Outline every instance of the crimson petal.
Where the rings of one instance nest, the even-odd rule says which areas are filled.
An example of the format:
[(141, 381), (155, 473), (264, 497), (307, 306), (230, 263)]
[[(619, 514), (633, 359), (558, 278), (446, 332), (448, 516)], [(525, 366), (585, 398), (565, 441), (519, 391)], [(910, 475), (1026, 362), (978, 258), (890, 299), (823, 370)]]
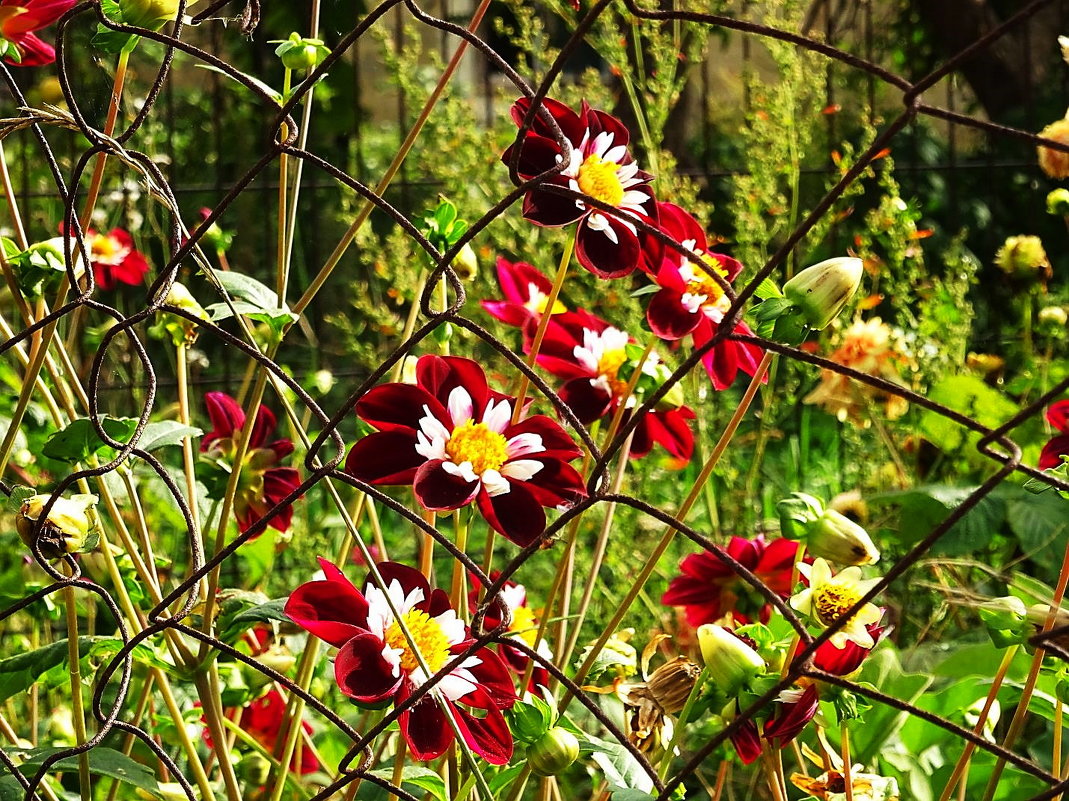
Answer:
[[(522, 207), (522, 214), (525, 219), (534, 224), (544, 227), (561, 227), (572, 223), (583, 217), (586, 211), (578, 206), (574, 199), (555, 193), (537, 190), (531, 190), (525, 195)], [(552, 180), (546, 183), (561, 185), (559, 181)]]
[(647, 308), (647, 319), (654, 334), (664, 340), (678, 340), (696, 329), (703, 319), (701, 312), (690, 313), (682, 302), (682, 292), (664, 287), (652, 297)]
[(379, 638), (369, 632), (363, 632), (353, 637), (343, 645), (336, 656), (334, 665), (335, 677), (339, 687), (344, 694), (362, 703), (375, 703), (394, 695), (402, 681), (401, 676), (393, 676), (393, 669), (382, 656), (384, 644)]
[(213, 429), (203, 437), (200, 447), (200, 451), (206, 451), (215, 440), (230, 437), (244, 425), (245, 415), (243, 410), (236, 400), (225, 393), (212, 391), (205, 394), (205, 402), (207, 410)]
[(327, 576), (327, 580), (307, 582), (296, 588), (285, 605), (284, 612), (294, 623), (320, 639), (339, 648), (353, 637), (367, 631), (367, 620), (368, 604), (362, 593), (332, 565), (333, 570), (327, 570), (328, 563), (322, 563)]
[(459, 357), (428, 354), (421, 357), (417, 363), (416, 372), (418, 384), (439, 400), (443, 407), (447, 409), (449, 396), (453, 389), (462, 386), (472, 399), (474, 411), (477, 415), (485, 409), (489, 391), (485, 375), (481, 366), (476, 362), (470, 359)]
[[(558, 459), (533, 457), (533, 461), (538, 461), (544, 466), (531, 479), (523, 484), (542, 506), (554, 508), (569, 507), (587, 495), (582, 477), (572, 466)], [(517, 482), (511, 482), (514, 488)]]
[(1058, 430), (1065, 433), (1069, 433), (1069, 400), (1062, 400), (1051, 405), (1047, 410), (1046, 417), (1052, 426)]
[(470, 702), (485, 710), (485, 717), (477, 718), (456, 704), (451, 705), (457, 714), (455, 718), (463, 738), (473, 752), (479, 754), (491, 765), (504, 765), (508, 763), (513, 753), (513, 739), (502, 712), (488, 699), (484, 702), (477, 697), (485, 695), (485, 691), (480, 688), (464, 697), (463, 702)]
[(510, 492), (491, 497), (484, 489), (478, 493), (477, 500), (480, 511), (492, 528), (517, 545), (524, 547), (528, 545), (544, 532), (546, 524), (546, 518), (542, 506), (525, 484), (509, 480)]
[(594, 385), (590, 377), (579, 377), (567, 381), (558, 391), (559, 397), (575, 414), (579, 421), (586, 425), (591, 424), (609, 412), (612, 406), (613, 398), (609, 393), (600, 387)]
[(632, 272), (638, 265), (641, 254), (641, 247), (637, 236), (617, 218), (593, 208), (591, 213), (600, 214), (605, 217), (616, 236), (617, 242), (613, 242), (604, 232), (591, 229), (586, 218), (578, 228), (576, 238), (576, 256), (580, 264), (601, 278), (609, 279), (622, 277)]
[(346, 460), (346, 472), (365, 483), (381, 485), (407, 485), (413, 482), (417, 469), (426, 461), (425, 457), (415, 451), (418, 436), (415, 431), (398, 429), (369, 434), (355, 444), (350, 451)]
[(421, 419), (425, 416), (425, 406), (444, 424), (449, 427), (449, 417), (443, 404), (426, 389), (420, 386), (398, 383), (377, 386), (368, 391), (356, 404), (356, 413), (362, 419), (382, 431), (405, 430), (419, 431)]
[(1044, 446), (1041, 452), (1038, 465), (1040, 469), (1044, 469), (1055, 468), (1062, 464), (1062, 455), (1069, 455), (1069, 434), (1063, 434), (1054, 437)]
[(479, 490), (482, 484), (478, 481), (469, 483), (459, 476), (447, 472), (443, 468), (444, 461), (440, 459), (426, 461), (416, 472), (413, 482), (413, 490), (419, 502), (424, 508), (435, 511), (456, 509), (468, 504)]
[(541, 436), (543, 447), (547, 450), (531, 456), (546, 457), (550, 456), (567, 460), (577, 458), (582, 455), (582, 451), (577, 447), (571, 436), (557, 423), (549, 417), (540, 414), (531, 416), (508, 428), (503, 433), (507, 440), (523, 433), (533, 433)]
[[(419, 702), (399, 716), (399, 726), (413, 756), (420, 761), (430, 761), (442, 755), (454, 740), (453, 730), (438, 702), (431, 695), (426, 695)], [(403, 685), (397, 699), (399, 705), (412, 693), (407, 685)]]

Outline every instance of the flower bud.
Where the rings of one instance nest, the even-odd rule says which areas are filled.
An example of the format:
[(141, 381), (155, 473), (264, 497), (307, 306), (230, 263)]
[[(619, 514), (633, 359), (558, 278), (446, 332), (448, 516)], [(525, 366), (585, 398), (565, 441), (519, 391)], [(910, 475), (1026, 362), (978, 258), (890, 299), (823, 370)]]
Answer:
[(152, 30), (157, 30), (167, 23), (175, 20), (179, 5), (178, 0), (120, 0), (119, 5), (123, 22), (128, 25), (145, 28)]
[[(97, 501), (97, 496), (90, 494), (82, 494), (64, 498), (58, 498), (50, 510), (46, 520), (41, 527), (37, 540), (42, 555), (49, 559), (58, 559), (64, 555), (93, 549), (98, 539), (93, 508)], [(25, 499), (16, 517), (16, 527), (21, 539), (28, 547), (32, 547), (34, 540), (34, 530), (46, 504), (52, 496), (48, 494), (38, 494)]]
[(1010, 630), (1015, 628), (1026, 618), (1027, 610), (1023, 602), (1015, 596), (1006, 596), (991, 599), (980, 604), (978, 610), (980, 617), (989, 628), (1000, 630)]
[(804, 269), (787, 282), (783, 288), (784, 296), (801, 310), (806, 323), (811, 329), (822, 330), (835, 318), (858, 289), (863, 273), (863, 260), (853, 257), (835, 257)]
[[(1069, 152), (1058, 150), (1041, 145), (1036, 148), (1040, 167), (1047, 176), (1057, 179), (1063, 179), (1069, 177)], [(1069, 119), (1060, 119), (1047, 126), (1039, 133), (1040, 137), (1052, 140), (1062, 144), (1069, 145)]]
[(821, 557), (844, 566), (875, 564), (881, 556), (865, 529), (842, 514), (832, 509), (828, 509), (808, 527), (806, 542), (809, 553), (816, 557)]
[(151, 792), (143, 788), (135, 787), (135, 793), (137, 798), (149, 801), (159, 801), (160, 798), (164, 801), (187, 801), (188, 798), (182, 785), (177, 782), (159, 782), (156, 786), (155, 791)]
[(1047, 212), (1052, 215), (1069, 216), (1069, 189), (1063, 188), (1059, 188), (1051, 191), (1047, 196), (1046, 201)]
[(474, 280), (478, 273), (478, 261), (475, 253), (470, 243), (466, 243), (461, 249), (452, 262), (451, 265), (458, 278), (462, 281), (467, 282)]
[[(1051, 608), (1049, 604), (1038, 603), (1027, 608), (1026, 617), (1029, 622), (1037, 626), (1043, 626), (1045, 623)], [(1064, 626), (1069, 625), (1069, 611), (1059, 607), (1055, 612), (1054, 620), (1052, 624), (1052, 628), (1058, 628)]]
[(1026, 235), (1008, 237), (995, 256), (995, 264), (1009, 277), (1043, 281), (1051, 277), (1051, 266), (1040, 237)]
[(528, 763), (533, 773), (545, 777), (558, 775), (573, 763), (579, 756), (580, 745), (576, 737), (567, 729), (557, 726), (548, 730), (540, 739), (528, 746), (526, 753)]
[(288, 39), (281, 42), (274, 52), (280, 58), (284, 67), (290, 70), (299, 71), (314, 69), (331, 52), (325, 46), (322, 40), (301, 37), (298, 33), (293, 32)]
[[(210, 321), (210, 316), (184, 285), (176, 281), (172, 285), (165, 299), (165, 304), (187, 312), (204, 321)], [(183, 344), (192, 345), (197, 339), (197, 324), (188, 318), (171, 315), (164, 315), (164, 327), (171, 336), (172, 340), (176, 347)]]
[(268, 778), (271, 768), (271, 763), (259, 753), (250, 753), (242, 758), (237, 767), (238, 776), (252, 787), (258, 787), (264, 785)]
[(1048, 306), (1041, 309), (1038, 313), (1037, 320), (1040, 325), (1055, 327), (1064, 327), (1069, 321), (1069, 314), (1064, 307), (1058, 306)]
[(698, 628), (697, 634), (703, 660), (713, 683), (731, 697), (761, 673), (765, 667), (765, 662), (761, 656), (745, 642), (725, 627), (715, 624), (704, 624)]

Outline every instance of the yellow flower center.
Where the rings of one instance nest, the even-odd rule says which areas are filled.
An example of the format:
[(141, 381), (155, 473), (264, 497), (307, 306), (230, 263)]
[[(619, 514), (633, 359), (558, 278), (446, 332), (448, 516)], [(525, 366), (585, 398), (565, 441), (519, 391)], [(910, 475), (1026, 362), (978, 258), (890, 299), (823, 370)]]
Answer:
[(619, 396), (626, 392), (627, 382), (617, 378), (620, 367), (627, 361), (627, 355), (624, 348), (604, 352), (598, 362), (597, 369), (600, 376), (604, 377), (614, 395)]
[[(430, 674), (438, 671), (449, 659), (449, 643), (442, 627), (425, 612), (414, 608), (401, 617), (411, 637)], [(421, 666), (416, 653), (411, 647), (398, 622), (396, 620), (386, 628), (384, 635), (385, 643), (391, 647), (401, 651), (400, 666), (405, 672), (411, 672)]]
[(858, 590), (853, 587), (831, 584), (826, 584), (814, 590), (813, 603), (819, 620), (825, 625), (830, 625), (842, 617), (855, 606), (862, 596)]
[(508, 458), (506, 438), (501, 434), (490, 430), (485, 423), (475, 423), (470, 420), (455, 428), (445, 446), (446, 453), (454, 464), (470, 462), (474, 473), (480, 475), (488, 469), (499, 470)]
[(115, 258), (123, 248), (117, 240), (107, 235), (97, 234), (93, 238), (91, 244), (91, 254), (96, 260), (103, 261)]
[(580, 190), (585, 194), (597, 200), (612, 206), (619, 206), (624, 196), (624, 188), (618, 176), (617, 171), (620, 165), (611, 161), (606, 161), (596, 154), (589, 154), (580, 167), (576, 179)]
[(538, 623), (534, 611), (528, 607), (523, 606), (512, 609), (512, 622), (508, 631), (531, 647), (534, 648), (537, 634)]
[(702, 306), (715, 306), (725, 295), (724, 288), (707, 273), (712, 272), (727, 281), (728, 273), (712, 255), (701, 253), (706, 269), (699, 267), (694, 270), (695, 278), (687, 283), (686, 292), (692, 295), (704, 295), (707, 299), (702, 302)]
[[(525, 304), (526, 308), (539, 314), (545, 314), (548, 304), (549, 296), (539, 292)], [(567, 308), (559, 299), (554, 301), (550, 314), (559, 314), (567, 311)]]

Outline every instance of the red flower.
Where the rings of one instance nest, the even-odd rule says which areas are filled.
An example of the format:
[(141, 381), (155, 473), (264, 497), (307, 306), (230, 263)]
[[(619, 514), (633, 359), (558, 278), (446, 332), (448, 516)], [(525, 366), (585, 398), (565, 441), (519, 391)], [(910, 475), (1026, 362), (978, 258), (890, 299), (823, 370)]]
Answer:
[[(295, 468), (278, 466), (281, 460), (293, 452), (293, 443), (287, 438), (268, 443), (267, 440), (276, 427), (276, 418), (270, 410), (261, 405), (257, 414), (238, 484), (233, 505), (239, 528), (242, 534), (264, 517), (268, 511), (296, 489), (300, 483), (300, 476)], [(200, 450), (217, 459), (232, 461), (237, 448), (237, 437), (245, 424), (245, 413), (236, 400), (222, 392), (210, 392), (205, 395), (206, 406), (214, 428), (202, 438)], [(267, 525), (281, 532), (288, 531), (292, 518), (292, 506), (287, 506), (273, 516)]]
[(116, 227), (107, 234), (99, 234), (90, 229), (87, 233), (87, 244), (90, 250), (90, 257), (96, 283), (104, 290), (111, 290), (119, 283), (138, 285), (149, 268), (148, 262), (142, 254), (133, 247), (133, 241), (129, 233), (122, 229)]
[[(714, 271), (724, 281), (730, 283), (741, 270), (742, 264), (728, 256), (709, 252), (705, 233), (695, 219), (681, 208), (671, 203), (657, 203), (661, 230), (684, 246), (702, 257), (704, 265), (696, 265), (673, 248), (663, 248), (659, 265), (645, 264), (661, 289), (652, 298), (647, 309), (647, 318), (654, 334), (668, 341), (678, 340), (689, 334), (696, 348), (704, 345), (713, 337), (731, 303), (723, 287), (709, 274)], [(703, 356), (702, 361), (715, 389), (722, 390), (731, 385), (740, 369), (753, 376), (764, 352), (756, 345), (725, 339)], [(754, 335), (745, 323), (739, 321), (734, 330), (737, 334)]]
[[(279, 690), (272, 688), (268, 693), (250, 703), (242, 712), (238, 725), (272, 753), (281, 748), (280, 738), (282, 721), (285, 714), (286, 704)], [(292, 770), (297, 770), (298, 758), (302, 776), (320, 770), (320, 764), (311, 747), (302, 740), (302, 748), (300, 754), (293, 754), (291, 765)], [(308, 734), (312, 733), (312, 728), (306, 721), (302, 721), (302, 729)]]
[[(673, 579), (661, 599), (664, 604), (684, 607), (687, 620), (692, 626), (715, 622), (730, 612), (737, 621), (744, 623), (756, 618), (766, 622), (771, 614), (771, 607), (724, 562), (711, 552), (702, 552), (685, 557), (680, 564), (682, 574)], [(786, 599), (791, 593), (791, 577), (799, 543), (785, 539), (777, 539), (767, 544), (763, 536), (758, 534), (752, 541), (733, 536), (726, 553), (754, 573), (771, 591)]]
[[(303, 584), (294, 591), (285, 607), (286, 614), (303, 629), (340, 649), (333, 664), (340, 691), (362, 704), (401, 703), (472, 643), (468, 627), (458, 618), (442, 589), (431, 590), (425, 578), (415, 569), (388, 561), (377, 566), (386, 586), (386, 594), (368, 579), (362, 593), (332, 563), (319, 560), (327, 579)], [(507, 764), (513, 752), (512, 738), (502, 712), (515, 703), (515, 692), (506, 667), (491, 649), (481, 648), (452, 670), (420, 701), (399, 716), (399, 727), (413, 755), (422, 762), (440, 757), (454, 740), (454, 732), (446, 715), (451, 716), (469, 747), (492, 764)], [(411, 647), (393, 611), (399, 614), (417, 649)]]
[(412, 485), (417, 501), (428, 510), (440, 511), (457, 509), (474, 501), (491, 527), (518, 545), (525, 546), (542, 534), (547, 523), (543, 507), (566, 508), (586, 494), (582, 479), (568, 462), (581, 456), (572, 438), (555, 422), (542, 414), (511, 423), (514, 398), (489, 390), (483, 369), (471, 359), (425, 355), (416, 364), (417, 385), (394, 383), (374, 387), (355, 405), (358, 416), (379, 430), (356, 443), (348, 455), (346, 470), (357, 479), (375, 485)]
[(741, 760), (746, 764), (750, 764), (761, 755), (763, 748), (761, 740), (771, 742), (774, 747), (782, 748), (796, 738), (814, 716), (817, 710), (819, 698), (816, 686), (811, 684), (804, 690), (799, 688), (784, 690), (778, 697), (775, 703), (776, 714), (765, 720), (763, 734), (759, 734), (757, 724), (752, 720), (748, 720), (730, 736), (732, 742)]
[[(512, 619), (506, 634), (523, 642), (544, 657), (552, 659), (552, 654), (546, 641), (537, 639), (539, 619), (535, 611), (528, 606), (525, 586), (507, 580), (500, 591), (499, 599), (509, 610)], [(524, 652), (500, 642), (497, 651), (509, 668), (518, 676), (524, 676), (530, 660)], [(545, 668), (535, 664), (527, 691), (538, 693), (538, 687), (548, 687), (549, 673)], [(484, 619), (484, 629), (489, 630), (500, 626), (502, 618), (497, 603), (488, 609)], [(469, 592), (469, 605), (474, 608), (479, 602), (480, 591), (477, 578), (471, 576), (476, 587)], [(496, 581), (500, 573), (495, 571), (490, 574), (491, 581)]]
[[(531, 179), (563, 163), (567, 166), (562, 172), (547, 179), (546, 185), (560, 186), (582, 193), (617, 209), (616, 213), (607, 214), (580, 201), (537, 188), (526, 193), (523, 205), (523, 217), (538, 226), (559, 227), (577, 222), (576, 255), (580, 264), (601, 278), (617, 278), (628, 274), (638, 267), (643, 255), (635, 220), (656, 224), (656, 203), (648, 185), (653, 176), (638, 169), (628, 150), (629, 134), (621, 122), (605, 112), (593, 109), (584, 102), (579, 114), (557, 101), (544, 99), (541, 107), (552, 116), (569, 144), (563, 151), (558, 144), (550, 125), (536, 112), (531, 128), (521, 141), (508, 147), (501, 160), (508, 165), (519, 146), (518, 175), (521, 180)], [(513, 103), (511, 114), (517, 126), (521, 125), (532, 103), (526, 97)]]
[(40, 39), (33, 33), (54, 23), (75, 4), (76, 0), (0, 0), (0, 37), (16, 46), (20, 55), (19, 60), (5, 58), (6, 63), (19, 66), (39, 66), (49, 64), (55, 61), (55, 52), (53, 47)]
[[(618, 371), (629, 359), (625, 347), (634, 341), (629, 335), (585, 310), (554, 315), (546, 329), (537, 363), (553, 375), (567, 380), (558, 392), (560, 397), (586, 425), (615, 414), (628, 382), (618, 377)], [(648, 412), (640, 421), (632, 441), (630, 456), (636, 458), (648, 455), (655, 443), (662, 445), (676, 460), (686, 463), (692, 455), (694, 442), (688, 421), (694, 418), (694, 412), (684, 405), (676, 409)], [(656, 379), (658, 359), (655, 353), (651, 353), (644, 364), (644, 370)], [(524, 350), (530, 352), (530, 330)], [(637, 399), (632, 396), (628, 405), (636, 405)]]
[(1053, 404), (1048, 408), (1046, 416), (1051, 425), (1061, 433), (1050, 439), (1043, 448), (1039, 460), (1039, 469), (1047, 469), (1057, 467), (1062, 464), (1062, 456), (1069, 456), (1069, 400), (1063, 400)]
[[(552, 286), (550, 280), (533, 266), (524, 262), (513, 263), (499, 257), (496, 263), (497, 280), (505, 299), (498, 301), (482, 301), (481, 305), (492, 316), (511, 326), (522, 327), (532, 320), (537, 321), (545, 309)], [(551, 313), (558, 314), (567, 310), (558, 298)]]
[(836, 647), (831, 641), (827, 641), (817, 648), (813, 656), (813, 664), (818, 669), (839, 676), (849, 676), (859, 669), (864, 661), (869, 655), (884, 633), (885, 628), (877, 623), (865, 627), (875, 643), (871, 648), (862, 647), (852, 640), (847, 641), (842, 648)]

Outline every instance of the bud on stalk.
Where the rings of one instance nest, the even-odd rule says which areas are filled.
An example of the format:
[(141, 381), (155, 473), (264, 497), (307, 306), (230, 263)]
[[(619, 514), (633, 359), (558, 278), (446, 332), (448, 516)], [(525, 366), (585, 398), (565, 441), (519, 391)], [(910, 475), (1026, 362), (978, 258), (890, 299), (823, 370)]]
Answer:
[(697, 634), (703, 660), (708, 671), (711, 681), (729, 697), (733, 696), (761, 673), (765, 668), (765, 660), (745, 642), (726, 628), (716, 624), (704, 624), (698, 628)]
[(811, 329), (822, 330), (835, 318), (858, 289), (863, 273), (863, 263), (861, 259), (850, 257), (835, 257), (804, 269), (787, 282), (783, 288), (783, 295), (800, 310), (806, 323)]
[(571, 765), (579, 756), (580, 746), (576, 737), (567, 729), (557, 726), (550, 729), (535, 742), (528, 746), (526, 753), (528, 763), (533, 773), (545, 777), (557, 775)]
[(880, 553), (864, 528), (835, 510), (826, 509), (820, 517), (809, 526), (806, 542), (809, 553), (816, 557), (821, 557), (844, 566), (875, 564), (880, 559)]
[(451, 264), (452, 267), (459, 280), (466, 282), (473, 281), (478, 274), (478, 261), (475, 253), (470, 243), (466, 243), (460, 250)]
[[(90, 494), (80, 494), (65, 498), (57, 498), (40, 529), (37, 540), (42, 555), (49, 559), (57, 559), (66, 554), (90, 550), (95, 547), (98, 537), (93, 509), (97, 501), (97, 496)], [(45, 506), (52, 496), (48, 494), (38, 494), (25, 499), (16, 517), (16, 528), (21, 539), (31, 549), (34, 542), (34, 531)]]
[(123, 22), (128, 25), (154, 30), (160, 29), (164, 24), (175, 20), (179, 5), (178, 0), (120, 0), (119, 4)]

